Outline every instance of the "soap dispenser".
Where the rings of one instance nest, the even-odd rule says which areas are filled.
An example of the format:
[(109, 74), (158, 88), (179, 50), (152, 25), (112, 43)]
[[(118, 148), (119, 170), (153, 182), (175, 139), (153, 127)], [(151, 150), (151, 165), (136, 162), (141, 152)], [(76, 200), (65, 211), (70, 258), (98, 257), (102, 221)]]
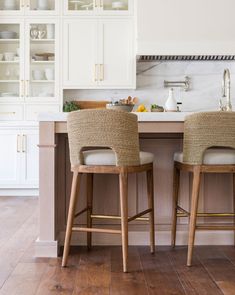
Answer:
[(167, 100), (165, 104), (165, 111), (168, 112), (176, 112), (177, 110), (177, 103), (174, 97), (174, 90), (172, 87), (169, 91), (169, 95)]

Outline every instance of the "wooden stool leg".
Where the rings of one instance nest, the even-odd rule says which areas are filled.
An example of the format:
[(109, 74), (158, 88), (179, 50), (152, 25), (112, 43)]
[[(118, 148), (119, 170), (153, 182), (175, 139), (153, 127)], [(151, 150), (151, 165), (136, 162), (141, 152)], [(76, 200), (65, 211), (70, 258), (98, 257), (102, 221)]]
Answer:
[[(233, 178), (233, 210), (234, 212), (233, 213), (235, 214), (235, 176), (234, 172), (232, 176)], [(235, 245), (235, 230), (234, 232), (234, 247)], [(235, 216), (234, 218), (234, 224), (235, 222)]]
[(172, 247), (175, 247), (176, 239), (177, 218), (177, 209), (178, 203), (179, 187), (180, 175), (180, 171), (176, 166), (176, 164), (174, 164), (174, 168), (173, 183), (173, 198), (172, 217), (172, 222), (171, 239), (171, 243)]
[(79, 172), (74, 172), (73, 175), (72, 185), (71, 192), (69, 207), (68, 217), (67, 221), (66, 232), (64, 247), (63, 257), (62, 262), (62, 267), (65, 267), (67, 264), (68, 256), (69, 252), (72, 229), (76, 204), (77, 199), (80, 186), (81, 174), (77, 173)]
[(121, 224), (122, 240), (122, 244), (123, 262), (123, 272), (127, 272), (128, 251), (128, 174), (126, 173), (120, 173), (119, 177), (120, 193), (120, 199), (121, 219)]
[[(91, 218), (93, 202), (93, 174), (89, 174), (91, 173), (87, 174), (87, 209), (88, 207), (87, 216), (87, 227), (90, 228), (92, 227), (92, 218)], [(91, 232), (87, 232), (87, 244), (88, 250), (90, 250), (92, 245), (92, 234)]]
[(155, 251), (155, 233), (154, 226), (155, 228), (154, 221), (154, 192), (153, 173), (153, 169), (147, 171), (147, 182), (148, 200), (148, 205), (149, 209), (153, 209), (152, 210), (149, 214), (150, 233), (150, 249), (151, 253), (154, 253)]
[(200, 183), (201, 174), (200, 170), (200, 166), (196, 166), (194, 167), (193, 176), (193, 184), (192, 191), (191, 210), (190, 217), (189, 230), (188, 245), (188, 249), (187, 266), (191, 266), (193, 249), (194, 245), (195, 235), (196, 223), (198, 204), (199, 195)]

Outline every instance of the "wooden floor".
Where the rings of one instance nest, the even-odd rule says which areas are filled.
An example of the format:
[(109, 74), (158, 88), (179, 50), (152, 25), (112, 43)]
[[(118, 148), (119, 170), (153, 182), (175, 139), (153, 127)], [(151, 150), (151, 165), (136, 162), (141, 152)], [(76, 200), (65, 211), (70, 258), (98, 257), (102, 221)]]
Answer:
[(72, 249), (69, 261), (69, 268), (61, 269), (61, 258), (56, 259), (40, 258), (33, 258), (33, 242), (37, 236), (37, 211), (38, 201), (34, 198), (24, 198), (0, 197), (0, 295), (17, 295), (78, 294), (119, 294), (138, 295), (151, 294), (162, 295), (171, 294), (178, 295), (182, 294), (215, 295), (220, 294), (235, 295), (235, 248), (230, 246), (222, 247), (197, 247), (193, 261), (194, 266), (189, 269), (186, 265), (186, 247), (179, 247), (172, 251), (169, 247), (158, 247), (155, 255), (150, 255), (148, 247), (129, 247), (129, 267), (130, 273), (126, 274), (122, 273), (122, 259), (120, 247), (95, 247), (91, 252), (87, 252), (85, 248)]

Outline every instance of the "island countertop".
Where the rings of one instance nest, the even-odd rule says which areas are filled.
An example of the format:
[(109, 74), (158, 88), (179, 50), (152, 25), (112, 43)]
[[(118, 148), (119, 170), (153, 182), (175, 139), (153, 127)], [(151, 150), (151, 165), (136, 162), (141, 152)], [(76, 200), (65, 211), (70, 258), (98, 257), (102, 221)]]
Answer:
[[(134, 112), (138, 117), (138, 121), (141, 122), (182, 122), (184, 121), (186, 116), (187, 116), (194, 113), (192, 112), (141, 112)], [(39, 114), (38, 121), (45, 122), (45, 121), (50, 122), (50, 121), (59, 122), (66, 122), (68, 113), (62, 112), (58, 112), (60, 113), (43, 113)]]

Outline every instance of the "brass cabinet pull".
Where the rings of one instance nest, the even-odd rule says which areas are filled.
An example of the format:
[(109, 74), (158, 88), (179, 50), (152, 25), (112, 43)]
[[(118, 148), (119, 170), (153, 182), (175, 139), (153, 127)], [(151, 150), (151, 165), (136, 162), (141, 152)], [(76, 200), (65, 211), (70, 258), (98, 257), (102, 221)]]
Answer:
[(21, 84), (20, 87), (20, 95), (23, 99), (24, 95), (24, 87), (25, 89), (24, 84), (24, 80), (21, 80), (20, 83)]
[(99, 0), (94, 0), (94, 7), (97, 8), (98, 6), (97, 1)]
[(26, 151), (26, 136), (24, 133), (22, 136), (22, 152), (25, 153)]
[(20, 7), (23, 8), (24, 8), (25, 5), (23, 0), (20, 0)]
[(30, 5), (30, 0), (28, 0), (27, 2), (27, 6), (29, 9)]
[(95, 64), (94, 75), (94, 79), (96, 83), (98, 80), (98, 64)]
[(104, 64), (100, 64), (100, 81), (104, 81)]
[(29, 80), (26, 80), (25, 86), (26, 90), (25, 91), (26, 97), (29, 97)]
[(103, 8), (104, 7), (104, 3), (103, 0), (100, 0), (100, 6), (98, 7)]
[(20, 153), (21, 152), (20, 141), (21, 136), (19, 135), (17, 135), (17, 153)]

